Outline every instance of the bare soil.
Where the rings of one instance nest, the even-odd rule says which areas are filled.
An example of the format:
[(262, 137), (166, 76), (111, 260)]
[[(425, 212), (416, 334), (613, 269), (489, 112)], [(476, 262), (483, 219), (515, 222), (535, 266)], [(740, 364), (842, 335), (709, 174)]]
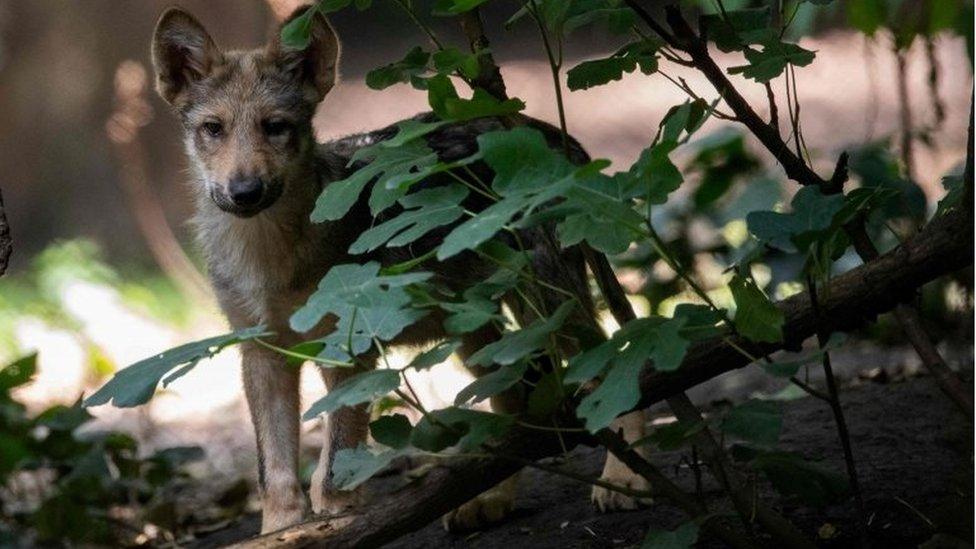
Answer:
[[(872, 381), (849, 384), (842, 394), (868, 515), (870, 541), (873, 547), (914, 547), (931, 540), (929, 547), (972, 547), (973, 537), (973, 425), (941, 394), (928, 376), (897, 380), (883, 374)], [(600, 513), (589, 503), (589, 486), (536, 470), (527, 470), (514, 514), (507, 521), (478, 533), (459, 535), (446, 533), (439, 524), (429, 524), (387, 546), (393, 548), (445, 547), (454, 548), (591, 548), (638, 546), (649, 527), (674, 529), (687, 517), (663, 500), (638, 511)], [(782, 448), (796, 452), (840, 473), (845, 467), (831, 412), (825, 403), (808, 397), (786, 403)], [(821, 508), (809, 508), (775, 495), (768, 486), (761, 489), (763, 499), (773, 504), (824, 547), (847, 547), (857, 543), (853, 501)], [(689, 451), (655, 452), (652, 461), (689, 491), (695, 491), (694, 473), (688, 464)], [(197, 540), (196, 547), (215, 547), (257, 534), (258, 516), (248, 515), (228, 527)], [(578, 447), (563, 460), (562, 467), (596, 477), (602, 468), (603, 450)], [(722, 493), (705, 472), (702, 493), (712, 512), (725, 510)], [(389, 486), (400, 484), (399, 472), (371, 482), (379, 498)], [(701, 547), (721, 546), (717, 541), (702, 538)], [(649, 417), (666, 415), (663, 409), (650, 411)]]

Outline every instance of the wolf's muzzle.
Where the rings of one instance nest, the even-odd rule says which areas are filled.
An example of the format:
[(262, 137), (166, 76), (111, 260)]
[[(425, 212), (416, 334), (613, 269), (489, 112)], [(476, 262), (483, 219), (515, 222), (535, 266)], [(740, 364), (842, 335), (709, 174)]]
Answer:
[(260, 178), (252, 177), (246, 177), (232, 179), (228, 185), (228, 194), (231, 200), (236, 206), (246, 208), (254, 207), (261, 203), (265, 190), (266, 185)]

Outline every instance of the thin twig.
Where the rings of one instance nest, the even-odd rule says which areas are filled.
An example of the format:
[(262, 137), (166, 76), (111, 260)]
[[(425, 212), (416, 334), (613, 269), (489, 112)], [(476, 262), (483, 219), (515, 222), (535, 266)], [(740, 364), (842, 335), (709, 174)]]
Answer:
[(817, 339), (822, 355), (822, 362), (829, 398), (829, 402), (835, 421), (841, 443), (850, 484), (855, 500), (857, 512), (858, 530), (862, 546), (867, 546), (867, 517), (852, 448), (849, 431), (840, 401), (839, 392), (833, 370), (827, 344), (830, 334), (823, 326), (816, 286), (811, 275), (807, 275), (807, 286), (812, 308), (817, 319)]
[[(571, 156), (564, 104), (563, 100), (561, 83), (560, 79), (561, 59), (561, 52), (558, 59), (552, 47), (547, 29), (535, 3), (536, 0), (529, 0), (524, 4), (533, 19), (537, 24), (547, 57), (553, 82), (558, 113), (563, 149), (567, 157)], [(557, 41), (561, 39), (557, 36)]]
[(778, 107), (773, 89), (770, 83), (766, 81), (765, 86), (767, 94), (767, 99), (769, 104), (770, 114), (770, 120), (769, 125), (775, 129), (779, 134)]
[(639, 474), (648, 480), (654, 488), (654, 493), (668, 499), (691, 516), (701, 522), (701, 526), (723, 541), (733, 547), (755, 547), (754, 543), (742, 534), (714, 519), (719, 517), (709, 517), (707, 509), (696, 497), (683, 491), (655, 467), (630, 447), (621, 435), (605, 428), (596, 434), (598, 440), (618, 459), (633, 471)]

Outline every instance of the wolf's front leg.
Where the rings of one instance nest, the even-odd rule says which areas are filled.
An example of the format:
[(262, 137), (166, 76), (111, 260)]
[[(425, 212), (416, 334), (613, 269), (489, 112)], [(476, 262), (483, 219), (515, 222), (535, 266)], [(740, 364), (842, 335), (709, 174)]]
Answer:
[(299, 434), (299, 368), (288, 367), (283, 356), (253, 344), (242, 345), (244, 387), (255, 431), (258, 449), (259, 477), (263, 510), (261, 534), (275, 531), (303, 521), (308, 511), (308, 505), (298, 478)]
[[(318, 465), (311, 479), (310, 494), (313, 512), (332, 514), (341, 512), (360, 503), (361, 487), (351, 491), (340, 490), (335, 486), (331, 467), (336, 452), (342, 449), (354, 448), (367, 441), (369, 415), (367, 404), (354, 407), (343, 407), (322, 418), (322, 423), (325, 434), (325, 438)], [(332, 390), (338, 384), (362, 370), (330, 368), (321, 371), (328, 390)]]
[[(634, 472), (614, 456), (608, 452), (601, 479), (616, 485), (640, 491), (649, 491), (651, 487), (648, 481), (643, 477)], [(638, 500), (629, 496), (597, 486), (593, 486), (591, 498), (600, 511), (607, 511), (623, 509), (635, 509), (640, 504), (650, 503), (650, 500)], [(616, 432), (622, 431), (624, 438), (628, 443), (632, 443), (644, 437), (645, 431), (643, 412), (637, 411), (618, 418), (609, 427)], [(641, 446), (635, 450), (646, 458), (646, 446)]]

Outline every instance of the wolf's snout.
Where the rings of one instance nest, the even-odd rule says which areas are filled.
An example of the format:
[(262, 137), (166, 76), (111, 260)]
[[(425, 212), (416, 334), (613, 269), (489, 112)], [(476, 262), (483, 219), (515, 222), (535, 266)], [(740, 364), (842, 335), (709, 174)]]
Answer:
[(265, 189), (265, 185), (261, 178), (237, 178), (230, 181), (228, 187), (228, 193), (233, 203), (238, 206), (245, 207), (255, 206), (260, 203)]

